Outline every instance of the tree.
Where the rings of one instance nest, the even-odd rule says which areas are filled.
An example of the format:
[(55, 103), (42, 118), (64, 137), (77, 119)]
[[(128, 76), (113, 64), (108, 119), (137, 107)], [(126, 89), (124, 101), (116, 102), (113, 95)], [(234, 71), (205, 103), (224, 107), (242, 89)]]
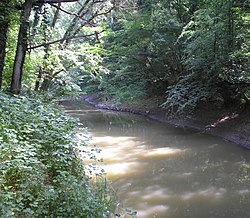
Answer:
[(7, 37), (7, 32), (9, 24), (8, 13), (7, 7), (10, 1), (11, 0), (2, 0), (2, 2), (0, 2), (0, 91), (2, 87), (2, 80), (4, 64), (5, 52)]
[(13, 94), (19, 94), (21, 90), (21, 86), (22, 74), (23, 66), (27, 49), (27, 43), (28, 37), (27, 33), (29, 24), (29, 18), (33, 4), (34, 0), (26, 0), (25, 2), (23, 11), (21, 15), (21, 23), (19, 32), (18, 41), (16, 52), (16, 56), (15, 59), (13, 72), (10, 90)]
[[(61, 44), (66, 41), (68, 45), (68, 43), (73, 39), (87, 38), (89, 36), (94, 36), (98, 39), (98, 32), (91, 34), (86, 34), (84, 35), (82, 30), (84, 26), (96, 26), (95, 21), (96, 19), (100, 19), (100, 17), (109, 13), (113, 8), (112, 3), (108, 0), (103, 1), (87, 0), (82, 2), (82, 4), (78, 4), (77, 7), (73, 6), (73, 10), (68, 10), (62, 7), (62, 2), (73, 2), (77, 0), (56, 0), (32, 1), (26, 0), (24, 6), (24, 10), (22, 15), (18, 41), (17, 51), (15, 60), (15, 64), (13, 72), (11, 87), (11, 92), (15, 94), (19, 93), (21, 89), (22, 73), (25, 56), (27, 49), (27, 34), (28, 26), (27, 19), (29, 18), (32, 6), (36, 5), (40, 5), (47, 4), (56, 9), (56, 11), (50, 10), (46, 16), (53, 19), (47, 21), (47, 26), (45, 31), (49, 32), (46, 37), (42, 44), (33, 46), (33, 49), (40, 47), (45, 47), (45, 56), (44, 60), (48, 58), (51, 45), (60, 42)], [(63, 23), (60, 31), (65, 29), (66, 26), (67, 28), (62, 38), (58, 40), (54, 40), (54, 35), (59, 35), (57, 29), (56, 25), (59, 15), (59, 11), (67, 15), (71, 16), (71, 21), (68, 26)], [(33, 43), (36, 31), (32, 31)], [(49, 79), (45, 81), (49, 82), (54, 77), (49, 77)], [(36, 20), (33, 24), (34, 27), (38, 24)], [(54, 74), (58, 75), (58, 73), (54, 72), (48, 74), (54, 75)], [(74, 10), (78, 10), (78, 13), (75, 13)], [(64, 70), (61, 68), (60, 72)], [(47, 85), (42, 87), (49, 87)], [(59, 49), (63, 49), (61, 46)], [(74, 17), (72, 20), (72, 15)], [(46, 73), (42, 75), (46, 75)]]
[(249, 27), (249, 1), (243, 0), (237, 1), (229, 0), (143, 0), (141, 1), (120, 1), (116, 3), (117, 9), (113, 12), (109, 23), (110, 31), (107, 32), (105, 45), (106, 53), (104, 64), (110, 71), (100, 83), (99, 87), (103, 91), (104, 95), (108, 94), (114, 98), (123, 98), (123, 93), (127, 96), (127, 100), (134, 98), (138, 94), (133, 90), (140, 90), (140, 93), (152, 93), (160, 95), (167, 91), (167, 104), (176, 105), (178, 109), (193, 108), (202, 100), (217, 101), (221, 104), (231, 102), (237, 103), (237, 99), (243, 98), (249, 87)]
[(247, 76), (242, 74), (244, 70), (243, 63), (243, 59), (238, 58), (233, 54), (238, 50), (242, 50), (242, 45), (248, 37), (243, 37), (240, 41), (238, 36), (244, 33), (241, 11), (242, 6), (239, 8), (239, 4), (231, 0), (225, 1), (224, 0), (218, 1), (208, 1), (195, 15), (194, 20), (189, 23), (189, 27), (185, 29), (187, 31), (183, 34), (187, 36), (186, 55), (185, 62), (189, 70), (198, 74), (200, 78), (210, 81), (212, 79), (214, 83), (218, 83), (219, 89), (222, 94), (225, 101), (229, 101), (237, 96), (240, 97), (243, 93), (239, 94), (238, 87), (232, 84), (234, 83), (238, 83), (240, 78)]
[(44, 0), (35, 2), (34, 0), (25, 0), (25, 2), (23, 6), (23, 9), (20, 20), (21, 20), (20, 29), (19, 28), (18, 42), (17, 46), (15, 59), (13, 72), (10, 90), (13, 94), (19, 94), (21, 90), (21, 86), (23, 70), (23, 66), (27, 49), (28, 31), (29, 23), (29, 19), (33, 5), (38, 3), (39, 4), (50, 3), (73, 2), (78, 1), (76, 0)]

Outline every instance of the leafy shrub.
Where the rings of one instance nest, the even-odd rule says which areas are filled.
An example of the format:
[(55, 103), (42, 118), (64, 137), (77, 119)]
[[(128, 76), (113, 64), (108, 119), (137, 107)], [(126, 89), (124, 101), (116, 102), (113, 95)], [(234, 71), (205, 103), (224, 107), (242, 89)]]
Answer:
[(85, 174), (85, 169), (78, 155), (80, 146), (86, 147), (86, 136), (81, 140), (76, 138), (74, 132), (77, 122), (63, 113), (55, 106), (51, 104), (46, 104), (38, 99), (33, 99), (25, 97), (13, 97), (0, 93), (0, 202), (0, 217), (108, 217), (110, 211), (111, 199), (108, 195), (109, 191), (104, 178), (100, 175), (96, 181), (91, 181), (89, 176)]
[(118, 86), (110, 86), (107, 91), (108, 91), (109, 95), (112, 96), (112, 101), (117, 104), (119, 104), (133, 101), (135, 99), (139, 98), (145, 94), (144, 86), (139, 86), (136, 84), (131, 84), (127, 86), (116, 87)]
[(162, 105), (162, 107), (169, 109), (171, 113), (177, 113), (192, 112), (196, 107), (200, 101), (222, 101), (222, 99), (217, 92), (216, 86), (212, 85), (212, 80), (210, 81), (202, 81), (202, 79), (197, 79), (197, 75), (193, 74), (190, 74), (180, 79), (178, 83), (174, 85), (169, 87), (168, 91), (166, 93), (166, 100)]

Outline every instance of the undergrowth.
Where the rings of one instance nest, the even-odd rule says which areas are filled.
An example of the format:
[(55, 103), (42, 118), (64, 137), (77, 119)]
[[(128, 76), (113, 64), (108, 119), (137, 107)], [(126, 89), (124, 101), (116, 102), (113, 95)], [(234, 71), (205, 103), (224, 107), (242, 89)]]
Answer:
[(180, 79), (178, 83), (174, 85), (169, 87), (166, 93), (166, 100), (161, 106), (169, 110), (169, 112), (173, 114), (192, 113), (197, 106), (199, 102), (203, 101), (218, 102), (218, 103), (222, 102), (222, 98), (218, 95), (216, 87), (213, 85), (211, 81), (204, 81), (196, 79), (195, 75), (191, 74)]
[(0, 93), (0, 217), (92, 217), (108, 217), (113, 203), (110, 195), (110, 191), (102, 174), (95, 175), (95, 180), (90, 179), (92, 176), (86, 174), (85, 169), (79, 156), (79, 147), (87, 146), (86, 137), (88, 136), (83, 132), (84, 137), (77, 138), (74, 130), (77, 125), (76, 121), (65, 114), (54, 105), (48, 103), (44, 103), (41, 99), (37, 99), (26, 97), (16, 97)]

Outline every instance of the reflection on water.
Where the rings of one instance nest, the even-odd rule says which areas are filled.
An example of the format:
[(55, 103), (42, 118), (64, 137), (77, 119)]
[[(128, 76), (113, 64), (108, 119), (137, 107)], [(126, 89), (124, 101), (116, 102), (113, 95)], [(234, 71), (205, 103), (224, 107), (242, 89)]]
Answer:
[(123, 207), (137, 210), (139, 218), (149, 218), (153, 217), (170, 218), (246, 218), (250, 217), (250, 181), (248, 177), (250, 161), (249, 152), (233, 144), (227, 143), (220, 139), (205, 135), (172, 127), (130, 114), (96, 110), (88, 106), (84, 107), (67, 106), (66, 110), (73, 115), (79, 117), (82, 123), (88, 127), (93, 138), (92, 142), (102, 148), (101, 156), (104, 160), (104, 167), (116, 190)]

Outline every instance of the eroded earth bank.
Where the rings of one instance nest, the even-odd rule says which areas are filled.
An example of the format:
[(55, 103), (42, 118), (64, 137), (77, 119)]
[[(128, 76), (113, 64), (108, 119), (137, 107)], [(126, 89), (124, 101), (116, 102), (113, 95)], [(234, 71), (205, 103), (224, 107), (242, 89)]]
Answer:
[(245, 148), (250, 150), (250, 106), (248, 105), (243, 107), (239, 106), (233, 106), (226, 108), (218, 108), (214, 105), (209, 105), (207, 104), (201, 105), (196, 109), (192, 115), (172, 115), (165, 109), (160, 107), (162, 100), (160, 97), (151, 98), (146, 100), (139, 101), (136, 103), (115, 105), (108, 101), (104, 102), (95, 96), (94, 96), (84, 98), (84, 100), (94, 105), (98, 108), (125, 112), (129, 112), (142, 115), (160, 122), (171, 124), (175, 126), (190, 129), (220, 137), (228, 141), (232, 142)]

